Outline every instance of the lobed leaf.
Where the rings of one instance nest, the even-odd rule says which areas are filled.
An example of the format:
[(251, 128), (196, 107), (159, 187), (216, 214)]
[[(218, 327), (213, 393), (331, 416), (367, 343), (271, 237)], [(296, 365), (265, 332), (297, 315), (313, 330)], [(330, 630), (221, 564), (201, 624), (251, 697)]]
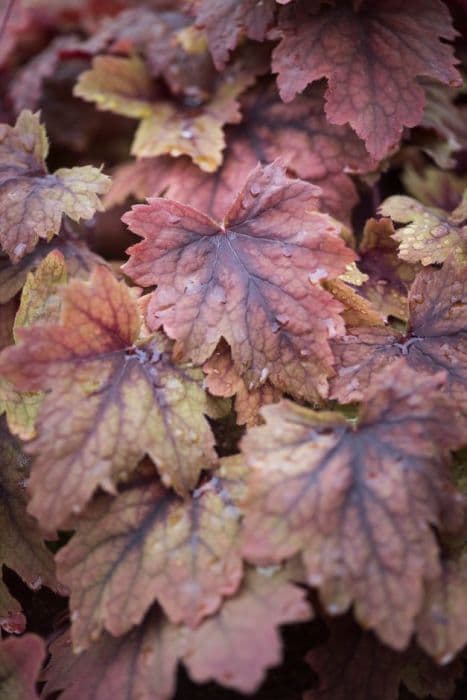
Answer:
[(132, 154), (141, 157), (169, 154), (173, 156), (188, 155), (203, 171), (212, 172), (221, 164), (225, 142), (223, 128), (226, 123), (235, 123), (241, 120), (237, 98), (255, 79), (256, 72), (263, 70), (261, 60), (256, 68), (253, 60), (241, 59), (230, 68), (228, 75), (219, 79), (215, 91), (202, 105), (191, 106), (164, 99), (157, 94), (157, 87), (153, 82), (146, 66), (142, 60), (135, 56), (129, 58), (106, 56), (94, 58), (92, 69), (81, 74), (74, 90), (75, 95), (96, 103), (99, 109), (107, 109), (126, 116), (141, 119), (132, 147)]
[(21, 113), (14, 127), (4, 124), (0, 126), (0, 210), (2, 217), (0, 228), (0, 244), (13, 262), (17, 262), (34, 249), (40, 238), (49, 240), (59, 232), (63, 214), (76, 221), (91, 218), (100, 205), (99, 196), (105, 194), (110, 184), (109, 178), (92, 166), (76, 166), (72, 168), (61, 168), (53, 174), (48, 173), (45, 163), (48, 151), (48, 144), (44, 127), (40, 124), (39, 116), (26, 110)]
[(441, 525), (445, 514), (449, 509), (458, 515), (463, 501), (450, 482), (446, 467), (446, 447), (454, 448), (462, 442), (462, 431), (451, 405), (440, 392), (444, 375), (421, 376), (400, 362), (374, 379), (371, 391), (363, 404), (355, 427), (338, 413), (312, 411), (288, 402), (262, 408), (267, 425), (251, 429), (242, 441), (242, 450), (252, 471), (246, 512), (244, 553), (249, 560), (260, 563), (278, 562), (302, 551), (308, 583), (319, 588), (322, 601), (331, 614), (342, 612), (353, 602), (356, 619), (366, 628), (374, 630), (383, 642), (397, 649), (405, 648), (414, 629), (415, 618), (422, 604), (424, 582), (436, 577), (439, 571), (438, 550), (432, 527)]
[(326, 113), (329, 120), (336, 124), (350, 123), (375, 158), (381, 159), (398, 143), (404, 126), (414, 127), (421, 122), (425, 100), (423, 88), (416, 79), (425, 76), (449, 85), (460, 85), (460, 78), (451, 46), (443, 40), (452, 40), (456, 37), (446, 5), (438, 0), (417, 0), (407, 3), (402, 0), (364, 0), (357, 5), (351, 0), (323, 4), (320, 0), (297, 0), (281, 10), (277, 29), (272, 36), (282, 39), (273, 52), (272, 71), (278, 73), (278, 85), (283, 100), (289, 102), (310, 83), (325, 77), (329, 80), (326, 95)]
[(226, 486), (220, 480), (207, 482), (188, 499), (182, 501), (153, 480), (135, 484), (126, 488), (115, 498), (99, 496), (79, 519), (74, 537), (57, 555), (59, 578), (71, 589), (72, 635), (75, 651), (81, 651), (97, 638), (102, 628), (119, 637), (141, 621), (156, 598), (171, 621), (195, 627), (207, 616), (213, 614), (221, 606), (223, 597), (235, 593), (243, 576), (238, 537), (240, 513)]
[(353, 327), (345, 338), (333, 341), (333, 349), (336, 360), (337, 374), (332, 380), (330, 396), (344, 403), (361, 400), (383, 369), (401, 361), (420, 373), (431, 374), (441, 371), (445, 372), (446, 378), (444, 390), (455, 406), (463, 412), (467, 412), (466, 311), (466, 268), (449, 259), (440, 271), (429, 267), (417, 275), (409, 293), (409, 315), (407, 333), (401, 333), (391, 328)]
[(230, 346), (235, 368), (253, 390), (269, 379), (274, 386), (299, 396), (314, 398), (327, 393), (327, 380), (333, 360), (327, 339), (344, 331), (339, 312), (342, 306), (317, 283), (323, 279), (336, 277), (355, 257), (338, 236), (338, 228), (329, 217), (316, 211), (318, 189), (305, 182), (287, 178), (281, 164), (275, 163), (263, 168), (258, 166), (251, 174), (220, 225), (194, 209), (170, 200), (154, 198), (146, 205), (137, 205), (123, 219), (144, 241), (129, 249), (130, 259), (123, 269), (141, 286), (159, 285), (148, 304), (147, 321), (151, 329), (163, 326), (168, 335), (177, 340), (175, 352), (200, 364), (211, 356), (222, 336)]
[(146, 453), (154, 459), (165, 482), (184, 495), (196, 485), (200, 471), (213, 460), (213, 437), (203, 414), (209, 412), (208, 400), (201, 387), (202, 373), (186, 367), (173, 365), (167, 354), (167, 344), (160, 338), (150, 338), (137, 345), (141, 321), (136, 301), (127, 287), (116, 280), (106, 267), (96, 267), (88, 283), (73, 279), (63, 293), (61, 324), (39, 325), (18, 331), (20, 344), (4, 351), (0, 360), (0, 372), (22, 391), (50, 390), (42, 404), (37, 423), (37, 436), (27, 449), (37, 455), (32, 472), (30, 512), (49, 527), (59, 527), (70, 513), (80, 511), (98, 486), (112, 493), (116, 482), (126, 477)]
[(399, 255), (402, 259), (411, 263), (419, 263), (426, 265), (443, 262), (451, 255), (460, 262), (465, 263), (467, 259), (466, 247), (467, 229), (465, 222), (467, 218), (467, 207), (461, 203), (451, 214), (426, 206), (407, 196), (396, 195), (389, 198), (381, 205), (380, 210), (383, 215), (391, 217), (395, 222), (407, 224), (396, 231), (393, 238), (400, 243)]

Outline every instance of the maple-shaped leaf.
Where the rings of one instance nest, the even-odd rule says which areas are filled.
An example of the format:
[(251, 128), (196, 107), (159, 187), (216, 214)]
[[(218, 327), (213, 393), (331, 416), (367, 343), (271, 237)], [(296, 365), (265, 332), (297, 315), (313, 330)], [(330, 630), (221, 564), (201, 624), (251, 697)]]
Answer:
[(341, 305), (317, 283), (321, 280), (339, 275), (355, 257), (338, 235), (338, 228), (328, 216), (315, 211), (319, 189), (305, 182), (288, 178), (280, 164), (274, 163), (263, 168), (258, 166), (251, 174), (220, 224), (194, 209), (171, 200), (154, 198), (146, 205), (137, 205), (122, 219), (145, 240), (129, 249), (130, 259), (122, 269), (141, 286), (159, 285), (148, 306), (147, 320), (150, 328), (164, 327), (169, 336), (177, 340), (175, 348), (179, 355), (201, 363), (211, 356), (222, 336), (230, 346), (235, 368), (251, 389), (259, 387), (269, 378), (273, 385), (300, 396), (314, 397), (327, 391), (327, 376), (333, 361), (328, 344), (329, 337), (342, 333)]
[[(36, 522), (26, 512), (26, 495), (25, 488), (29, 473), (29, 462), (21, 450), (18, 442), (8, 431), (2, 418), (0, 424), (0, 458), (1, 462), (0, 479), (0, 527), (2, 534), (0, 541), (0, 569), (4, 564), (16, 572), (28, 586), (35, 590), (43, 584), (51, 588), (57, 589), (54, 573), (54, 559), (42, 540)], [(1, 624), (9, 631), (22, 631), (21, 616), (17, 617), (20, 609), (17, 603), (8, 593), (3, 582), (0, 579), (0, 612)], [(19, 624), (19, 629), (14, 628)]]
[(262, 408), (267, 425), (250, 429), (242, 443), (242, 450), (252, 471), (245, 521), (245, 555), (249, 560), (261, 563), (276, 562), (302, 551), (309, 584), (319, 588), (324, 605), (333, 614), (343, 611), (353, 602), (356, 618), (366, 627), (374, 630), (385, 643), (399, 649), (404, 648), (413, 630), (415, 617), (422, 603), (424, 581), (435, 577), (439, 571), (438, 548), (431, 527), (440, 523), (447, 509), (460, 513), (461, 498), (450, 483), (444, 460), (447, 446), (453, 448), (462, 442), (462, 432), (450, 402), (439, 392), (444, 376), (422, 376), (400, 363), (374, 379), (371, 392), (361, 408), (357, 425), (332, 412), (317, 412), (286, 402)]
[(467, 205), (461, 203), (450, 214), (441, 210), (425, 206), (411, 197), (395, 195), (384, 201), (380, 208), (380, 212), (385, 216), (390, 216), (395, 222), (406, 224), (395, 232), (393, 238), (400, 243), (399, 256), (405, 261), (427, 265), (444, 262), (451, 253), (459, 261), (465, 263), (467, 259)]
[(47, 693), (65, 689), (62, 700), (77, 700), (84, 697), (94, 700), (107, 700), (110, 696), (115, 700), (137, 697), (142, 700), (170, 700), (175, 690), (175, 674), (178, 661), (183, 660), (193, 680), (200, 682), (211, 678), (224, 685), (245, 692), (252, 692), (259, 686), (268, 668), (280, 662), (282, 654), (282, 647), (278, 625), (306, 620), (311, 617), (310, 607), (306, 601), (306, 592), (294, 585), (292, 566), (281, 570), (262, 572), (251, 569), (238, 593), (224, 602), (221, 609), (194, 630), (171, 623), (155, 607), (149, 612), (142, 623), (123, 636), (115, 637), (105, 633), (92, 645), (78, 656), (73, 655), (70, 642), (65, 635), (53, 643), (50, 650), (51, 659), (45, 673)]
[(274, 19), (274, 0), (264, 0), (260, 3), (256, 0), (200, 0), (196, 4), (196, 26), (205, 31), (216, 69), (222, 70), (228, 61), (230, 53), (237, 45), (242, 35), (260, 42), (265, 39), (267, 31), (270, 27)]
[(144, 62), (136, 56), (130, 57), (97, 56), (94, 60), (91, 69), (81, 74), (74, 90), (75, 95), (96, 103), (98, 108), (111, 111), (141, 120), (132, 145), (132, 154), (142, 157), (169, 154), (173, 156), (188, 155), (202, 169), (208, 172), (214, 171), (222, 163), (222, 152), (225, 146), (223, 127), (227, 123), (240, 122), (240, 113), (237, 98), (255, 79), (255, 72), (252, 61), (241, 61), (229, 69), (229, 80), (225, 75), (219, 78), (218, 85), (211, 97), (202, 104), (195, 107), (158, 97), (157, 88)]
[(438, 0), (415, 0), (407, 4), (401, 0), (364, 0), (357, 5), (350, 0), (323, 4), (318, 0), (298, 0), (280, 11), (278, 28), (272, 35), (282, 40), (273, 52), (272, 71), (278, 73), (278, 85), (282, 98), (288, 102), (311, 82), (325, 77), (329, 80), (326, 95), (326, 114), (332, 123), (341, 124), (350, 123), (375, 158), (381, 159), (399, 141), (404, 126), (414, 127), (422, 120), (425, 99), (423, 88), (416, 79), (420, 76), (426, 76), (446, 84), (459, 85), (461, 81), (451, 46), (442, 40), (451, 40), (456, 36), (447, 7)]
[[(359, 249), (360, 256), (359, 267), (368, 277), (360, 287), (359, 292), (386, 318), (390, 316), (404, 320), (408, 319), (408, 295), (410, 287), (418, 271), (418, 266), (412, 265), (399, 258), (397, 254), (398, 245), (394, 239), (395, 229), (390, 219), (384, 218), (379, 220), (369, 219), (366, 223)], [(358, 323), (353, 323), (349, 325), (361, 325)]]
[(30, 452), (37, 454), (31, 476), (30, 487), (32, 495), (29, 509), (46, 527), (59, 527), (70, 513), (81, 509), (98, 486), (113, 492), (115, 482), (125, 477), (147, 452), (153, 459), (167, 484), (171, 483), (178, 492), (185, 494), (196, 485), (200, 471), (214, 459), (213, 437), (204, 415), (209, 412), (208, 400), (201, 386), (202, 371), (172, 364), (167, 343), (160, 337), (148, 338), (137, 345), (141, 323), (139, 308), (130, 290), (115, 279), (107, 267), (96, 267), (88, 282), (72, 280), (63, 293), (60, 325), (38, 325), (17, 331), (19, 344), (3, 351), (0, 361), (0, 372), (19, 389), (29, 391), (50, 390), (41, 406), (37, 423), (37, 437), (27, 446)]
[(413, 645), (405, 653), (398, 653), (382, 644), (370, 633), (363, 630), (355, 624), (350, 615), (327, 621), (330, 631), (329, 639), (308, 653), (306, 659), (319, 678), (318, 688), (305, 693), (304, 700), (384, 700), (398, 700), (406, 695), (399, 694), (401, 684), (412, 691), (417, 697), (424, 698), (428, 695), (439, 700), (449, 700), (452, 696), (456, 680), (462, 673), (462, 664), (444, 668), (438, 667)]
[(239, 511), (227, 488), (218, 480), (205, 483), (190, 499), (181, 500), (157, 482), (147, 480), (126, 488), (115, 498), (104, 495), (95, 499), (78, 521), (74, 537), (57, 555), (58, 575), (71, 591), (72, 633), (75, 649), (81, 651), (105, 628), (114, 635), (121, 635), (140, 622), (156, 598), (173, 622), (196, 626), (206, 617), (218, 609), (224, 596), (233, 594), (241, 581), (242, 562), (239, 552)]
[(217, 614), (207, 619), (196, 629), (188, 632), (184, 657), (184, 662), (193, 680), (199, 684), (212, 679), (225, 686), (234, 688), (243, 693), (253, 693), (263, 681), (267, 669), (281, 662), (282, 654), (282, 645), (277, 627), (283, 624), (308, 620), (313, 615), (306, 599), (306, 592), (293, 584), (294, 574), (293, 566), (272, 571), (250, 570), (247, 574), (240, 590), (235, 597), (226, 600)]
[[(59, 250), (55, 250), (42, 260), (35, 273), (29, 272), (22, 292), (21, 301), (14, 323), (14, 341), (18, 329), (31, 326), (39, 322), (47, 323), (59, 320), (60, 302), (59, 289), (67, 280), (67, 271), (64, 256)], [(35, 433), (34, 426), (42, 399), (42, 393), (19, 392), (7, 379), (0, 378), (0, 412), (6, 411), (8, 425), (11, 432), (26, 440), (32, 438)]]
[(48, 144), (45, 129), (41, 124), (38, 115), (25, 110), (20, 114), (14, 127), (0, 124), (0, 245), (14, 263), (34, 249), (40, 237), (49, 240), (58, 233), (64, 214), (74, 220), (89, 219), (101, 207), (99, 196), (106, 192), (110, 184), (109, 178), (92, 166), (76, 166), (72, 168), (61, 168), (52, 174), (48, 173), (45, 161), (48, 151)]
[(289, 170), (321, 187), (320, 208), (342, 221), (349, 222), (351, 210), (358, 200), (356, 188), (347, 172), (367, 172), (375, 167), (362, 142), (348, 126), (329, 125), (324, 113), (322, 87), (314, 87), (288, 105), (283, 105), (272, 82), (259, 83), (240, 99), (243, 120), (239, 125), (226, 127), (227, 145), (222, 164), (215, 173), (205, 173), (184, 158), (172, 159), (164, 157), (140, 160), (117, 167), (106, 202), (106, 206), (124, 201), (131, 194), (140, 199), (161, 194), (199, 209), (214, 218), (221, 218), (248, 175), (259, 161), (265, 164), (281, 156)]
[(330, 396), (342, 403), (359, 401), (372, 386), (376, 376), (387, 366), (401, 359), (418, 372), (432, 373), (442, 371), (447, 373), (444, 390), (462, 412), (467, 413), (467, 340), (466, 336), (467, 282), (467, 268), (449, 259), (440, 270), (429, 268), (422, 270), (417, 276), (410, 290), (408, 327), (406, 332), (402, 333), (390, 327), (382, 328), (352, 327), (344, 339), (334, 339), (332, 345), (337, 367), (336, 375), (332, 380)]
[(50, 645), (50, 659), (43, 675), (46, 681), (45, 690), (48, 695), (63, 690), (59, 697), (63, 700), (123, 700), (138, 698), (138, 700), (171, 700), (174, 694), (176, 685), (176, 671), (181, 651), (180, 627), (173, 625), (165, 619), (159, 610), (153, 609), (141, 624), (124, 636), (118, 637), (105, 633), (89, 649), (78, 655), (73, 653), (71, 639), (66, 632)]
[(267, 380), (257, 388), (249, 389), (245, 381), (238, 373), (233, 363), (230, 351), (226, 343), (222, 342), (208, 361), (204, 365), (203, 369), (206, 374), (206, 387), (214, 396), (229, 397), (235, 396), (235, 409), (237, 417), (237, 423), (241, 425), (246, 424), (247, 426), (256, 425), (260, 420), (259, 412), (261, 407), (279, 400), (281, 393)]
[(39, 696), (35, 689), (41, 667), (46, 655), (44, 643), (41, 638), (33, 634), (27, 634), (20, 638), (8, 638), (0, 641), (0, 695), (3, 700), (39, 700)]

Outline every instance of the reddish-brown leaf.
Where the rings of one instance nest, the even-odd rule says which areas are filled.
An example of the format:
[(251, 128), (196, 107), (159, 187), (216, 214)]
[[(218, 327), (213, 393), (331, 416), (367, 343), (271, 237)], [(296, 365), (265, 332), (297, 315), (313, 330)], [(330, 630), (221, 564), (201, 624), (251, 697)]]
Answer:
[(137, 283), (146, 286), (159, 285), (149, 302), (147, 320), (150, 328), (164, 327), (169, 336), (177, 340), (175, 348), (179, 355), (201, 363), (211, 356), (222, 337), (229, 343), (235, 367), (251, 389), (261, 386), (268, 377), (273, 385), (296, 395), (315, 398), (319, 394), (325, 395), (332, 360), (327, 339), (344, 331), (339, 312), (342, 306), (318, 284), (320, 280), (338, 276), (355, 257), (338, 235), (338, 229), (329, 217), (316, 211), (318, 189), (307, 183), (287, 178), (281, 165), (275, 163), (253, 171), (220, 225), (194, 209), (171, 200), (153, 199), (146, 205), (137, 205), (123, 219), (144, 241), (129, 249), (130, 260), (123, 268)]
[(137, 698), (141, 700), (170, 700), (175, 690), (175, 674), (178, 660), (183, 660), (193, 680), (197, 682), (213, 679), (219, 683), (246, 693), (252, 692), (260, 685), (268, 668), (280, 662), (282, 655), (282, 647), (278, 625), (311, 619), (312, 613), (306, 598), (306, 592), (293, 584), (297, 567), (287, 567), (273, 571), (250, 570), (238, 594), (224, 601), (221, 609), (194, 630), (171, 623), (163, 617), (159, 610), (153, 608), (142, 623), (124, 636), (114, 637), (105, 633), (88, 649), (78, 656), (73, 655), (70, 640), (65, 635), (52, 644), (50, 661), (45, 673), (47, 693), (66, 689), (60, 697), (64, 700), (99, 700)]
[(196, 8), (196, 26), (205, 30), (215, 65), (218, 70), (222, 70), (228, 61), (230, 52), (236, 47), (242, 35), (258, 41), (263, 41), (274, 18), (274, 0), (233, 0), (195, 0)]
[(37, 437), (29, 444), (29, 450), (37, 455), (32, 472), (30, 511), (48, 527), (59, 527), (71, 511), (80, 511), (98, 486), (113, 492), (115, 482), (125, 477), (146, 453), (152, 457), (167, 484), (171, 483), (178, 492), (185, 494), (196, 485), (200, 471), (214, 461), (213, 437), (204, 415), (210, 412), (207, 397), (201, 386), (202, 371), (171, 364), (168, 343), (161, 337), (148, 338), (137, 345), (141, 322), (139, 309), (130, 290), (116, 280), (106, 267), (96, 267), (89, 282), (73, 280), (64, 290), (60, 325), (39, 325), (17, 331), (21, 344), (3, 351), (0, 362), (2, 374), (22, 390), (50, 390), (41, 406), (37, 424)]
[(307, 661), (319, 677), (318, 689), (306, 692), (303, 700), (397, 700), (405, 695), (400, 695), (400, 683), (409, 688), (418, 698), (432, 697), (441, 700), (449, 700), (454, 692), (455, 682), (462, 673), (462, 663), (440, 668), (414, 646), (402, 654), (385, 647), (370, 633), (366, 632), (356, 625), (350, 616), (327, 621), (330, 628), (330, 639), (307, 654)]
[[(194, 492), (193, 497), (182, 502), (158, 482), (143, 482), (124, 489), (116, 498), (104, 496), (96, 498), (77, 523), (75, 536), (57, 555), (59, 577), (71, 590), (72, 634), (75, 650), (81, 651), (97, 638), (103, 628), (115, 635), (121, 635), (140, 622), (151, 605), (157, 599), (172, 622), (197, 627), (204, 617), (213, 613), (221, 606), (223, 596), (232, 595), (240, 583), (242, 572), (238, 533), (240, 512), (228, 490), (228, 482), (218, 477)], [(229, 478), (229, 470), (225, 468), (224, 479)]]
[(39, 696), (36, 691), (36, 684), (38, 680), (39, 672), (46, 655), (44, 643), (41, 638), (33, 634), (28, 634), (18, 639), (12, 638), (0, 640), (0, 695), (3, 700), (39, 700)]
[(403, 362), (419, 372), (432, 373), (445, 370), (447, 376), (444, 390), (463, 412), (467, 412), (467, 336), (465, 331), (467, 324), (467, 268), (448, 260), (440, 271), (432, 268), (422, 270), (415, 279), (409, 294), (409, 317), (407, 333), (401, 333), (391, 328), (352, 327), (346, 337), (333, 340), (333, 350), (336, 358), (337, 374), (332, 380), (330, 396), (344, 403), (360, 400), (372, 386), (377, 376), (385, 367), (402, 358)]
[(282, 98), (288, 102), (311, 82), (326, 77), (328, 81), (326, 112), (330, 121), (337, 124), (349, 123), (365, 142), (370, 153), (380, 160), (399, 140), (404, 126), (416, 126), (422, 119), (425, 98), (423, 89), (416, 77), (426, 76), (447, 84), (461, 84), (460, 75), (456, 69), (452, 47), (442, 40), (452, 40), (456, 34), (452, 26), (448, 10), (440, 0), (413, 0), (409, 3), (399, 0), (364, 0), (356, 6), (351, 0), (323, 4), (320, 0), (297, 0), (281, 10), (278, 29), (273, 35), (282, 39), (273, 53), (273, 71), (278, 73), (278, 83)]
[(277, 627), (282, 624), (307, 620), (313, 615), (306, 600), (306, 592), (292, 583), (294, 575), (289, 567), (273, 571), (251, 570), (247, 575), (242, 587), (236, 596), (226, 600), (217, 615), (206, 620), (197, 629), (188, 632), (184, 657), (184, 661), (194, 682), (202, 683), (212, 679), (225, 686), (234, 688), (244, 693), (252, 693), (258, 688), (264, 678), (267, 669), (279, 663), (282, 657), (282, 645)]
[(451, 536), (449, 541), (445, 542), (442, 551), (443, 556), (441, 562), (442, 568), (439, 577), (428, 583), (426, 590), (423, 606), (417, 618), (417, 641), (424, 650), (442, 664), (449, 663), (467, 643), (467, 629), (463, 621), (467, 619), (467, 554), (466, 537), (467, 531), (465, 527), (461, 532)]
[(53, 642), (50, 648), (51, 658), (44, 672), (46, 683), (45, 690), (48, 695), (63, 689), (60, 700), (129, 700), (170, 700), (175, 692), (176, 680), (176, 669), (181, 652), (180, 629), (165, 620), (160, 611), (156, 609), (148, 614), (143, 623), (133, 629), (126, 636), (114, 637), (106, 633), (87, 650), (79, 655), (73, 653), (71, 641), (68, 634), (64, 634)]
[(246, 460), (252, 470), (245, 521), (245, 554), (249, 560), (261, 563), (276, 562), (302, 551), (309, 584), (319, 587), (324, 606), (333, 614), (343, 611), (353, 602), (356, 617), (365, 627), (375, 630), (382, 641), (399, 650), (405, 647), (414, 629), (414, 621), (422, 603), (424, 582), (437, 576), (439, 571), (438, 550), (432, 527), (440, 524), (448, 508), (459, 516), (463, 500), (450, 482), (445, 462), (447, 447), (454, 448), (462, 443), (462, 431), (450, 404), (439, 391), (444, 376), (421, 376), (400, 362), (376, 379), (367, 400), (361, 408), (358, 423), (347, 421), (339, 413), (315, 412), (288, 402), (262, 408), (267, 425), (250, 429), (241, 444)]
[(38, 115), (25, 110), (21, 113), (14, 127), (4, 124), (0, 126), (0, 242), (3, 249), (14, 263), (33, 250), (40, 238), (49, 240), (59, 232), (63, 214), (76, 221), (91, 218), (97, 209), (101, 207), (99, 196), (105, 194), (111, 184), (109, 178), (92, 166), (61, 168), (53, 174), (49, 174), (45, 162), (49, 150), (45, 129), (40, 123)]
[(243, 119), (239, 125), (230, 127), (226, 130), (227, 144), (222, 165), (215, 173), (206, 174), (184, 159), (173, 160), (168, 158), (144, 159), (118, 168), (106, 201), (107, 205), (120, 202), (131, 194), (141, 199), (162, 194), (196, 208), (217, 219), (221, 218), (251, 170), (260, 162), (264, 164), (281, 156), (289, 170), (321, 187), (320, 208), (348, 224), (352, 207), (357, 203), (357, 192), (348, 172), (368, 172), (374, 165), (360, 140), (349, 127), (332, 125), (326, 119), (323, 108), (323, 90), (319, 87), (314, 87), (288, 105), (282, 103), (273, 84), (265, 83), (249, 91), (240, 101)]
[[(1, 462), (0, 479), (0, 530), (2, 534), (0, 541), (0, 567), (5, 565), (15, 571), (31, 589), (35, 590), (43, 584), (51, 588), (57, 588), (54, 572), (54, 564), (52, 555), (45, 545), (35, 520), (26, 513), (26, 485), (29, 475), (29, 461), (22, 451), (18, 441), (10, 435), (2, 418), (0, 422), (0, 458)], [(18, 615), (20, 608), (16, 602), (8, 593), (0, 577), (0, 624), (10, 631), (22, 632), (22, 619)]]

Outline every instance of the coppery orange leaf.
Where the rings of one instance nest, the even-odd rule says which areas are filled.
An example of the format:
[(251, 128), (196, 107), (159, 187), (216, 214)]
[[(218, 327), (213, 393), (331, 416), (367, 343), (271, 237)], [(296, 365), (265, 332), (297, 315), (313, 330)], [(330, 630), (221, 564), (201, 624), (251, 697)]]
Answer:
[(169, 357), (167, 342), (161, 338), (149, 338), (137, 344), (141, 323), (139, 309), (129, 289), (117, 281), (106, 267), (97, 267), (88, 282), (73, 280), (63, 292), (61, 323), (18, 330), (20, 344), (4, 351), (0, 360), (0, 372), (22, 390), (51, 390), (42, 404), (37, 423), (37, 436), (27, 449), (37, 455), (31, 477), (31, 494), (30, 511), (48, 527), (58, 527), (72, 511), (80, 510), (98, 486), (113, 492), (115, 483), (126, 476), (146, 453), (152, 457), (165, 481), (172, 484), (178, 492), (185, 494), (196, 485), (200, 471), (214, 459), (212, 434), (204, 416), (209, 412), (208, 400), (201, 386), (202, 372), (183, 366), (174, 366)]
[(121, 635), (140, 622), (156, 598), (172, 621), (196, 627), (202, 619), (218, 610), (224, 596), (233, 594), (240, 583), (242, 572), (238, 533), (240, 513), (228, 488), (229, 469), (225, 466), (223, 473), (194, 492), (192, 497), (183, 501), (154, 481), (137, 483), (126, 488), (115, 498), (104, 496), (95, 499), (77, 523), (75, 536), (57, 555), (59, 577), (71, 590), (72, 634), (75, 650), (82, 651), (105, 628), (114, 635)]
[(328, 338), (343, 333), (343, 323), (339, 313), (342, 307), (318, 282), (341, 274), (355, 256), (338, 235), (339, 227), (326, 215), (316, 211), (318, 189), (305, 182), (288, 178), (280, 164), (274, 163), (263, 168), (259, 166), (253, 171), (220, 224), (194, 209), (171, 200), (152, 198), (147, 205), (137, 205), (123, 219), (144, 241), (129, 249), (130, 260), (123, 268), (138, 284), (145, 286), (159, 285), (148, 305), (147, 320), (150, 328), (164, 327), (169, 336), (177, 340), (175, 352), (200, 364), (211, 356), (222, 336), (230, 346), (235, 369), (247, 382), (249, 390), (261, 386), (268, 378), (275, 387), (299, 396), (313, 398), (327, 393), (327, 380), (333, 360), (329, 351)]
[(262, 408), (267, 425), (250, 429), (242, 443), (242, 450), (252, 471), (245, 520), (245, 554), (249, 560), (261, 563), (277, 562), (302, 551), (309, 584), (319, 588), (323, 604), (333, 614), (344, 611), (353, 601), (356, 618), (366, 627), (374, 630), (384, 642), (397, 649), (405, 648), (414, 629), (415, 618), (422, 604), (424, 583), (439, 573), (438, 548), (431, 526), (440, 525), (448, 508), (461, 517), (462, 499), (450, 482), (446, 466), (446, 447), (454, 448), (462, 443), (462, 431), (451, 405), (439, 391), (444, 376), (421, 376), (400, 362), (375, 379), (356, 426), (337, 413), (317, 412), (286, 402)]

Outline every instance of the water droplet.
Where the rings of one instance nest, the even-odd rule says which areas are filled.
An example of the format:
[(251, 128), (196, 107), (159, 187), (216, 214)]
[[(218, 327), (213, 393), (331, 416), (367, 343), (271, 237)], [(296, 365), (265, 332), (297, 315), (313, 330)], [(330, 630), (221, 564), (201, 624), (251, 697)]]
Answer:
[(259, 195), (261, 191), (261, 188), (259, 184), (257, 183), (253, 183), (250, 187), (250, 192), (253, 197), (255, 197)]
[(325, 278), (327, 276), (327, 272), (325, 269), (321, 267), (317, 267), (315, 271), (311, 273), (309, 273), (308, 278), (310, 282), (314, 284)]
[(261, 370), (260, 379), (260, 384), (264, 384), (264, 383), (267, 379), (269, 375), (269, 369), (266, 367), (265, 367)]
[(185, 128), (180, 131), (182, 137), (189, 140), (193, 139), (194, 134), (190, 128)]
[(35, 591), (41, 588), (42, 584), (43, 581), (41, 576), (38, 576), (37, 578), (33, 580), (30, 584), (30, 588), (34, 591)]
[(18, 243), (20, 244), (16, 245), (13, 252), (15, 257), (21, 257), (24, 252), (25, 252), (26, 248), (26, 244), (22, 243)]
[(432, 229), (431, 232), (432, 237), (437, 238), (441, 238), (449, 234), (450, 232), (449, 226), (446, 224), (440, 224)]
[(169, 223), (173, 224), (177, 224), (181, 221), (181, 217), (176, 215), (170, 214), (169, 213), (168, 218)]

